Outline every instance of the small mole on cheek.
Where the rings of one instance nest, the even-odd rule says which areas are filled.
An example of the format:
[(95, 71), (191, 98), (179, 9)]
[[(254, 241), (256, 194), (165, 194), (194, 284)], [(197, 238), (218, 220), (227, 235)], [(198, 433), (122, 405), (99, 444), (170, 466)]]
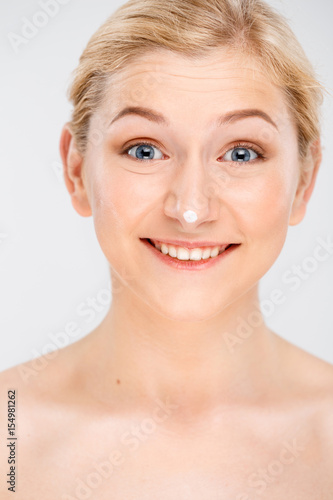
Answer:
[(116, 380), (117, 384), (120, 384), (120, 380), (118, 379)]

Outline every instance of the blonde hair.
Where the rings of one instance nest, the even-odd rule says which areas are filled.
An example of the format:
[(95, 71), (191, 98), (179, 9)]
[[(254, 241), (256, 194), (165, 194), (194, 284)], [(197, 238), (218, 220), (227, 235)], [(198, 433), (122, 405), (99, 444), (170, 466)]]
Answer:
[(83, 154), (86, 149), (89, 131), (90, 118), (102, 102), (109, 77), (119, 72), (139, 56), (157, 49), (166, 49), (190, 58), (198, 58), (209, 54), (210, 50), (227, 46), (254, 56), (271, 80), (281, 88), (287, 99), (287, 103), (297, 126), (300, 157), (305, 159), (311, 143), (320, 137), (320, 107), (323, 97), (323, 88), (317, 79), (313, 68), (297, 39), (283, 16), (261, 0), (129, 0), (114, 12), (92, 36), (80, 58), (78, 66), (74, 72), (68, 95), (73, 105), (72, 118), (70, 124), (79, 149)]

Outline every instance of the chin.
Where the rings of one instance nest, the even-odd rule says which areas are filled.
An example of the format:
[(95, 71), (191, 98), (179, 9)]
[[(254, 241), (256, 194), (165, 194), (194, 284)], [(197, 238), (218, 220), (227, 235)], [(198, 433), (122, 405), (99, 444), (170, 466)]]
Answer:
[(173, 300), (169, 297), (168, 301), (156, 302), (156, 296), (154, 301), (149, 301), (148, 304), (156, 313), (172, 321), (179, 322), (191, 322), (195, 323), (209, 320), (221, 313), (229, 306), (232, 300), (227, 300), (220, 298), (214, 297), (214, 300), (212, 300), (211, 294), (203, 299), (203, 297), (199, 296), (195, 299), (192, 297), (191, 299), (185, 295), (180, 296), (176, 295)]

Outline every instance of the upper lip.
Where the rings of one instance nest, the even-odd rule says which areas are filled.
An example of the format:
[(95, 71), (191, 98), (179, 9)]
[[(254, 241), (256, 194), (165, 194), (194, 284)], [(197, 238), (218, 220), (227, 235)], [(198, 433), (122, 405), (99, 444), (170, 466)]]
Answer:
[(223, 247), (227, 246), (231, 244), (230, 242), (224, 243), (215, 242), (209, 241), (197, 241), (175, 240), (168, 240), (156, 238), (156, 239), (151, 238), (147, 238), (155, 244), (158, 242), (163, 243), (167, 245), (173, 245), (178, 246), (189, 249), (197, 248), (210, 247)]

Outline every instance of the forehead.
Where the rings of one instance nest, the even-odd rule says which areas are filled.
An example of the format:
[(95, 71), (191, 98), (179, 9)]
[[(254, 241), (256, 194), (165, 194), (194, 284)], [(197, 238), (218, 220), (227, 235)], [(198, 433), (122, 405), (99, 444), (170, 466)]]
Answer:
[(292, 119), (282, 90), (272, 82), (257, 60), (245, 54), (222, 47), (211, 51), (208, 55), (194, 59), (162, 49), (147, 53), (138, 57), (111, 78), (105, 96), (108, 104), (107, 109), (112, 109), (113, 116), (125, 106), (147, 106), (159, 110), (166, 116), (187, 116), (190, 121), (196, 120), (205, 123), (210, 122), (212, 117), (223, 112), (227, 113), (238, 109), (257, 108), (274, 117), (276, 123), (281, 125)]

